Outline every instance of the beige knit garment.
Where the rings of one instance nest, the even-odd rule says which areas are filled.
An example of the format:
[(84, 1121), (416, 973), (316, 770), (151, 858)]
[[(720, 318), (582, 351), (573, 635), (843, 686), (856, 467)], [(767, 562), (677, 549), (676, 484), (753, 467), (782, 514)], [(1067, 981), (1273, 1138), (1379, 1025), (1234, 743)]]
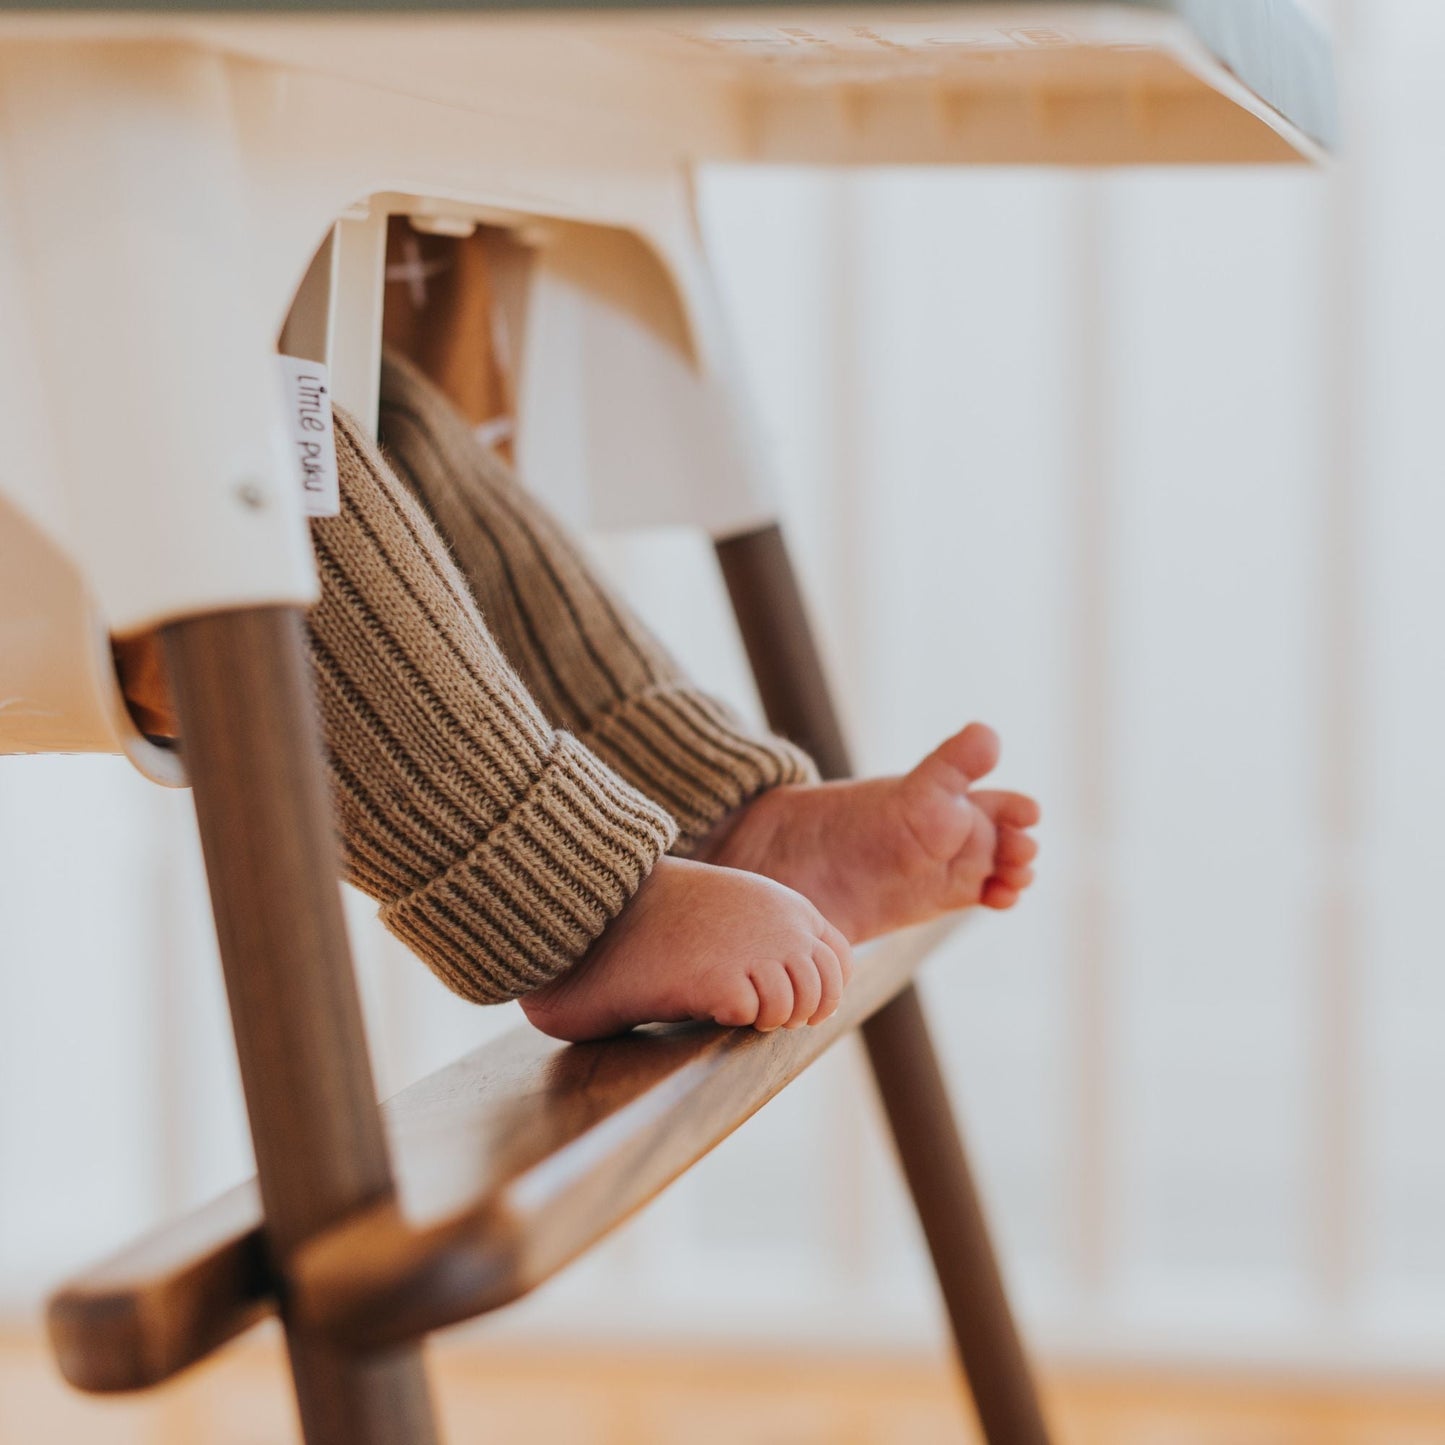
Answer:
[(625, 904), (677, 834), (666, 811), (626, 783), (575, 738), (553, 728), (500, 652), (430, 521), (349, 418), (337, 412), (337, 446), (342, 498), (341, 515), (312, 523), (323, 596), (310, 617), (310, 639), (347, 877), (382, 903), (381, 917), (453, 990), (477, 1002), (498, 1002), (536, 989), (572, 966)]
[(669, 810), (680, 830), (679, 851), (687, 851), (726, 814), (757, 793), (780, 784), (817, 780), (813, 762), (795, 746), (746, 726), (726, 705), (697, 689), (664, 647), (593, 571), (564, 529), (516, 480), (506, 463), (476, 441), (466, 422), (428, 380), (402, 359), (388, 356), (382, 369), (381, 435), (390, 459), (445, 535), (495, 637), (552, 723), (575, 734), (627, 781)]
[[(409, 368), (388, 363), (385, 394), (387, 438), (407, 464), (406, 474), (455, 543), (456, 561), (432, 521), (349, 416), (336, 413), (342, 514), (312, 523), (323, 594), (310, 619), (310, 640), (348, 879), (380, 901), (382, 918), (453, 990), (476, 1002), (502, 1002), (544, 985), (578, 961), (679, 835), (675, 813), (693, 839), (763, 787), (814, 776), (808, 759), (786, 743), (751, 734), (722, 705), (689, 689), (673, 662), (593, 576), (559, 528), (522, 493), (433, 388)], [(476, 579), (490, 632), (457, 563)]]

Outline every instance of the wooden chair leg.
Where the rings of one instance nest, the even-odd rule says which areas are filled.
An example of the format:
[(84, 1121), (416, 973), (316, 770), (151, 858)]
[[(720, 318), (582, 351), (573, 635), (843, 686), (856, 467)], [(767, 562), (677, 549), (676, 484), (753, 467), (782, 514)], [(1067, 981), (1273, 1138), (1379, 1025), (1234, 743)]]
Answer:
[[(377, 1105), (339, 896), (335, 843), (299, 612), (289, 608), (264, 608), (190, 619), (168, 626), (165, 639), (205, 859), (262, 1196), (268, 1250), (277, 1261), (344, 1216), (393, 1193), (391, 1169)], [(437, 1437), (419, 1348), (411, 1347), (363, 1359), (349, 1357), (324, 1341), (287, 1326), (288, 1345), (306, 1445), (434, 1445)]]
[[(1032, 1376), (1012, 1314), (916, 988), (911, 985), (862, 1027), (867, 1051), (917, 1213), (924, 1230), (964, 1370), (988, 1445), (1048, 1445), (1048, 1434)], [(850, 777), (852, 769), (795, 574), (780, 529), (775, 525), (717, 542), (717, 553), (770, 726), (809, 751), (826, 778)]]

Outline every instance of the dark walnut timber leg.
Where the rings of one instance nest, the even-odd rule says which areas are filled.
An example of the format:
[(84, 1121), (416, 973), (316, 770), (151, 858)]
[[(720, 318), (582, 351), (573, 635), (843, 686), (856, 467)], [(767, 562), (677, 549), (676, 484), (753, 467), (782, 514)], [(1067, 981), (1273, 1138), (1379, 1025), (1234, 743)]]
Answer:
[(977, 1412), (990, 1445), (1045, 1445), (1049, 1438), (1032, 1374), (1003, 1285), (985, 1217), (927, 1027), (918, 990), (912, 984), (862, 1027), (872, 1068), (930, 1251)]
[[(261, 1190), (267, 1251), (279, 1266), (309, 1240), (355, 1211), (390, 1197), (394, 1185), (374, 1089), (339, 894), (336, 848), (299, 612), (289, 608), (262, 608), (179, 621), (165, 629), (165, 641), (205, 859)], [(433, 1445), (437, 1438), (419, 1348), (411, 1345), (364, 1358), (351, 1358), (326, 1341), (287, 1324), (288, 1344), (306, 1445)]]
[[(867, 1052), (932, 1259), (979, 1418), (989, 1445), (1048, 1445), (1048, 1435), (1031, 1372), (1010, 1309), (980, 1203), (915, 987), (911, 985), (862, 1026)], [(847, 778), (853, 771), (795, 573), (780, 528), (772, 525), (717, 542), (717, 553), (769, 724), (813, 755), (825, 779)]]

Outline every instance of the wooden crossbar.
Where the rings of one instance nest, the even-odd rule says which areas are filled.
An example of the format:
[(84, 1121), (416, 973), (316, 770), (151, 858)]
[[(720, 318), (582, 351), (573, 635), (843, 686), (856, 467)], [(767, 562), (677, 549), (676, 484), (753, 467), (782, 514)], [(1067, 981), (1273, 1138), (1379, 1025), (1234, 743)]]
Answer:
[(768, 1034), (693, 1025), (652, 1027), (615, 1040), (567, 1046), (520, 1028), (403, 1091), (385, 1106), (402, 1199), (362, 1210), (304, 1244), (278, 1272), (268, 1265), (255, 1186), (247, 1183), (70, 1282), (55, 1295), (47, 1312), (51, 1336), (65, 1378), (83, 1390), (110, 1392), (146, 1388), (176, 1374), (275, 1309), (280, 1278), (294, 1324), (363, 1351), (418, 1338), (429, 1331), (497, 1308), (526, 1294), (598, 1241), (719, 1144), (841, 1037), (857, 1028), (905, 988), (924, 959), (958, 923), (952, 920), (899, 934), (865, 950), (838, 1013), (823, 1026)]

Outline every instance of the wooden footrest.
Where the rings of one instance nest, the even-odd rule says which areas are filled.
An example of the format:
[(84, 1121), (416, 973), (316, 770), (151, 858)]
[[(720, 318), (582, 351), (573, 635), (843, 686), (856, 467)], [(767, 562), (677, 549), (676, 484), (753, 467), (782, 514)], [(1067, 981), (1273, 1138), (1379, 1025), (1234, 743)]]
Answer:
[[(309, 1242), (280, 1270), (293, 1321), (363, 1350), (392, 1344), (497, 1308), (529, 1292), (610, 1231), (729, 1135), (835, 1042), (896, 996), (954, 924), (948, 922), (899, 934), (865, 951), (839, 1012), (825, 1026), (769, 1034), (692, 1025), (650, 1028), (616, 1040), (569, 1047), (520, 1028), (402, 1092), (385, 1106), (402, 1196), (357, 1213)], [(276, 1308), (275, 1276), (266, 1263), (257, 1191), (248, 1183), (61, 1288), (49, 1305), (49, 1331), (64, 1375), (74, 1386), (91, 1391), (131, 1390), (153, 1386), (198, 1360)]]

